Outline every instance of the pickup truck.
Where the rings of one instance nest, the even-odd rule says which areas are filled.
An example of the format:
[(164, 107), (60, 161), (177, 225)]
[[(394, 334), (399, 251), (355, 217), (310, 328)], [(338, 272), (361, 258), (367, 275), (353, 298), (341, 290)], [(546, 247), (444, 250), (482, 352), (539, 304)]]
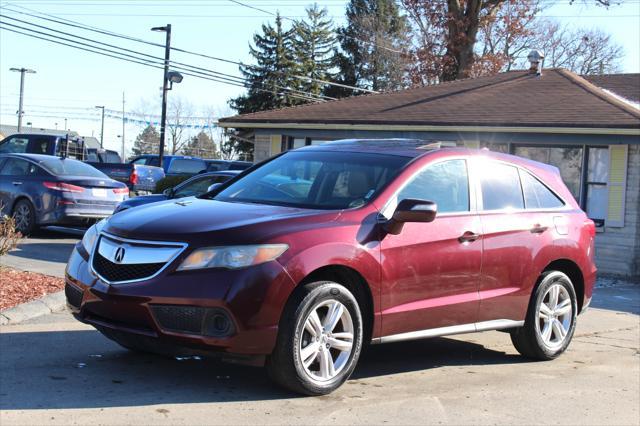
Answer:
[(0, 153), (21, 153), (42, 154), (75, 159), (83, 161), (101, 171), (113, 179), (125, 183), (133, 193), (147, 193), (155, 190), (156, 183), (165, 176), (162, 168), (147, 165), (128, 163), (123, 163), (116, 151), (97, 149), (87, 149), (82, 138), (73, 138), (68, 136), (63, 136), (43, 134), (13, 134), (0, 141)]
[[(208, 163), (203, 159), (196, 157), (177, 155), (167, 155), (163, 157), (163, 162), (162, 166), (166, 176), (192, 176), (200, 173), (207, 172)], [(131, 163), (140, 165), (155, 166), (159, 165), (159, 155), (145, 154), (132, 159)]]

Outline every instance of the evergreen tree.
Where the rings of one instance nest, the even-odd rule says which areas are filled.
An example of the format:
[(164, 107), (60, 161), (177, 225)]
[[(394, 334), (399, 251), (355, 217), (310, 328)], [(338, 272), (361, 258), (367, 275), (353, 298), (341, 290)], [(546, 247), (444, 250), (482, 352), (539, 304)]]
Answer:
[(192, 137), (183, 149), (182, 151), (184, 155), (206, 158), (217, 158), (218, 156), (216, 145), (209, 135), (203, 131), (200, 131), (197, 135)]
[(149, 125), (135, 138), (134, 145), (132, 151), (132, 156), (138, 156), (144, 154), (159, 154), (159, 141), (160, 137), (158, 132), (154, 126)]
[[(405, 86), (407, 56), (403, 53), (409, 46), (409, 30), (405, 16), (401, 15), (395, 0), (351, 0), (348, 5), (346, 13), (347, 21), (345, 27), (339, 28), (337, 37), (342, 50), (336, 54), (336, 65), (340, 71), (336, 82), (348, 85), (380, 91), (396, 90)], [(347, 89), (332, 87), (328, 94), (332, 96), (345, 96), (360, 93)]]
[(254, 46), (250, 45), (250, 54), (255, 59), (256, 65), (240, 65), (240, 70), (247, 81), (248, 93), (229, 101), (230, 106), (240, 113), (248, 113), (261, 111), (293, 105), (301, 103), (300, 99), (293, 97), (282, 89), (294, 87), (299, 83), (292, 77), (296, 68), (293, 59), (292, 30), (283, 30), (282, 19), (278, 13), (275, 22), (275, 28), (270, 24), (262, 24), (262, 34), (255, 34), (253, 38)]
[[(296, 22), (293, 28), (293, 46), (298, 75), (317, 80), (329, 80), (333, 77), (330, 72), (334, 65), (334, 55), (336, 40), (334, 34), (332, 21), (328, 16), (327, 8), (321, 8), (315, 3), (306, 9), (307, 19)], [(298, 83), (301, 90), (316, 95), (321, 95), (325, 89), (325, 84), (312, 80), (303, 80)]]

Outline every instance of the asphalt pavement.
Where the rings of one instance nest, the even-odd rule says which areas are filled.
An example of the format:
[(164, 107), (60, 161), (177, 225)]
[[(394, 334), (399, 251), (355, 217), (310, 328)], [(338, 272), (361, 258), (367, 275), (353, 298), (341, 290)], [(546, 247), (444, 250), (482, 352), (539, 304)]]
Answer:
[(567, 353), (552, 362), (534, 362), (518, 357), (506, 333), (492, 332), (374, 346), (364, 354), (352, 378), (334, 394), (321, 397), (301, 397), (282, 390), (270, 383), (263, 369), (225, 364), (206, 359), (178, 360), (134, 353), (124, 350), (92, 329), (73, 320), (68, 313), (50, 314), (22, 324), (0, 327), (0, 425), (21, 424), (394, 424), (591, 424), (640, 425), (640, 285), (618, 285), (614, 282), (606, 282), (597, 290), (593, 308), (579, 318), (576, 335)]
[(82, 237), (84, 230), (67, 228), (52, 228), (48, 229), (39, 230), (30, 237), (22, 239), (17, 249), (0, 258), (1, 265), (16, 269), (34, 272), (63, 278), (67, 261), (72, 251), (74, 246)]

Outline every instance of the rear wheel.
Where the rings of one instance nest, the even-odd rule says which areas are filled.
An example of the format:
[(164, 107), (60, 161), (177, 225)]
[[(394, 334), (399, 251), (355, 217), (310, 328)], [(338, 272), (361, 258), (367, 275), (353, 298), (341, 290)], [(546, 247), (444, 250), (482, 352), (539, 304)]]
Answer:
[(301, 287), (292, 297), (287, 306), (280, 322), (278, 339), (274, 351), (267, 361), (267, 369), (272, 379), (281, 385), (293, 391), (309, 395), (319, 395), (328, 394), (343, 384), (354, 370), (362, 348), (363, 330), (361, 314), (358, 304), (353, 295), (345, 287), (333, 282), (315, 282)]
[(559, 271), (548, 271), (543, 274), (530, 303), (524, 327), (511, 331), (511, 339), (516, 349), (523, 355), (530, 358), (544, 360), (554, 359), (566, 350), (571, 340), (575, 330), (577, 313), (577, 300), (573, 284), (567, 275)]
[(15, 221), (16, 230), (20, 232), (23, 236), (28, 236), (36, 229), (35, 210), (31, 202), (25, 199), (21, 199), (15, 204), (12, 215)]

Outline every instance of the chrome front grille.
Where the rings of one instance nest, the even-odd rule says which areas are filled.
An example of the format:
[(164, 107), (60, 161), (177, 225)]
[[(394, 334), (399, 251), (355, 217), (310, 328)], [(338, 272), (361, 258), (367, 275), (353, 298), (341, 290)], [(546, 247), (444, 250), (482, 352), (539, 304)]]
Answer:
[(137, 282), (150, 279), (160, 274), (186, 248), (186, 244), (182, 243), (133, 240), (114, 236), (103, 232), (97, 242), (92, 254), (91, 265), (93, 272), (105, 282), (112, 284)]

